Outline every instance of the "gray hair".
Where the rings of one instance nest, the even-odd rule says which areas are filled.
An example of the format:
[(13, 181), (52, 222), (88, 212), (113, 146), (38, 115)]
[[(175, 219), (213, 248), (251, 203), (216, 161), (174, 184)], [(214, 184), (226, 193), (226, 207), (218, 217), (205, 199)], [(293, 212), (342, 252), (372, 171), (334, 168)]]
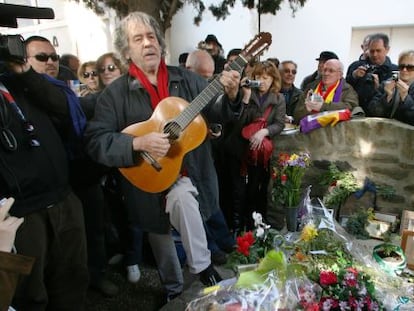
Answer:
[(136, 11), (131, 13), (121, 20), (118, 26), (115, 31), (115, 36), (114, 43), (115, 47), (118, 51), (123, 61), (123, 62), (127, 63), (129, 60), (124, 57), (129, 48), (128, 39), (128, 27), (131, 23), (136, 24), (141, 23), (153, 29), (155, 33), (156, 37), (161, 48), (161, 55), (164, 56), (165, 54), (166, 46), (164, 36), (157, 21), (151, 16), (143, 12)]

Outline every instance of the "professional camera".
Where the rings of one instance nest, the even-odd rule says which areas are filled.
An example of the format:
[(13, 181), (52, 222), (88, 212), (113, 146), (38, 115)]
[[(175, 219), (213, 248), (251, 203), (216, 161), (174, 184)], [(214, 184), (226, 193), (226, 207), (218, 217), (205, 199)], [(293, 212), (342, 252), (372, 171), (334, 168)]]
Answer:
[(26, 60), (26, 52), (24, 44), (24, 40), (22, 36), (18, 35), (0, 35), (0, 61), (10, 61), (18, 63), (24, 63)]
[[(42, 19), (54, 19), (54, 11), (50, 8), (43, 8), (20, 5), (8, 4), (0, 3), (0, 26), (17, 28), (17, 18)], [(26, 53), (23, 38), (19, 35), (4, 35), (0, 34), (0, 61), (3, 62), (13, 61), (11, 62), (24, 63), (26, 60)]]

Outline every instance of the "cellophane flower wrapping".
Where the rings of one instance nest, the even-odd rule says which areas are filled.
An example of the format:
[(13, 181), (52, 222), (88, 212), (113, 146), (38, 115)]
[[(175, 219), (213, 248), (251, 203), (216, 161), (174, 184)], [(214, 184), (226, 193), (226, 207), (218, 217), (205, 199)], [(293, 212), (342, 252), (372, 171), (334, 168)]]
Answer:
[[(334, 310), (414, 310), (414, 294), (413, 283), (399, 277), (386, 274), (372, 258), (372, 250), (348, 234), (335, 220), (332, 213), (321, 204), (315, 214), (311, 204), (305, 204), (307, 210), (302, 219), (301, 231), (284, 235), (280, 234), (272, 234), (272, 249), (259, 261), (256, 270), (240, 273), (236, 282), (230, 286), (222, 287), (214, 293), (197, 299), (190, 303), (188, 310), (262, 310), (277, 311), (304, 310), (309, 311)], [(253, 245), (271, 229), (259, 219), (257, 227), (263, 227), (260, 237), (252, 233), (254, 240)]]

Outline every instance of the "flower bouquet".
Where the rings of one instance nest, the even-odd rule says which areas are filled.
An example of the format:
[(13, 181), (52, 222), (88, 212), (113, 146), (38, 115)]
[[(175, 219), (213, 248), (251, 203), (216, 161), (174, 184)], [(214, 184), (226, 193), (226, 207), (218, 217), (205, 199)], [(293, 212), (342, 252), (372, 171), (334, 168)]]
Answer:
[[(314, 288), (305, 287), (299, 288), (300, 296), (300, 306), (302, 310), (339, 310), (383, 310), (381, 304), (376, 297), (374, 284), (370, 279), (369, 275), (352, 267), (339, 269), (338, 271), (326, 270), (321, 270), (316, 281), (314, 280), (322, 289), (319, 299), (315, 301)], [(313, 297), (312, 301), (309, 297)]]
[(287, 207), (297, 207), (301, 198), (301, 186), (303, 177), (307, 167), (309, 167), (311, 163), (309, 153), (300, 153), (298, 154), (294, 153), (290, 155), (286, 153), (281, 153), (276, 164), (272, 168), (272, 177), (273, 183), (272, 196), (273, 202), (282, 204)]
[(228, 266), (234, 268), (239, 265), (254, 264), (259, 263), (260, 259), (264, 258), (268, 251), (274, 249), (274, 241), (276, 236), (281, 235), (277, 230), (270, 228), (270, 225), (265, 224), (260, 213), (253, 212), (252, 216), (254, 220), (255, 229), (252, 231), (248, 231), (244, 233), (236, 238), (237, 245), (237, 249), (230, 254), (228, 260)]

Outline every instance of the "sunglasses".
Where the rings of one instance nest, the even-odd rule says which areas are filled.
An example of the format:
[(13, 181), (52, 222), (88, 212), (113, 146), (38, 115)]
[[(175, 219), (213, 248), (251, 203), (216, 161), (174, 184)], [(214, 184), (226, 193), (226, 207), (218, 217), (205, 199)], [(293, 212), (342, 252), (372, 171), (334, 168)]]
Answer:
[(297, 70), (293, 69), (294, 70), (284, 69), (283, 72), (287, 74), (289, 73), (293, 73), (291, 74), (296, 75), (297, 74)]
[(83, 74), (83, 78), (87, 79), (87, 78), (91, 77), (95, 77), (99, 74), (95, 71), (92, 71), (88, 72), (84, 72)]
[(399, 65), (398, 66), (399, 70), (403, 70), (404, 68), (408, 71), (414, 71), (414, 65), (408, 64), (401, 64)]
[(43, 62), (47, 62), (49, 58), (54, 62), (58, 61), (60, 57), (59, 55), (55, 53), (50, 54), (42, 53), (41, 53), (34, 56), (33, 57), (38, 61)]
[(103, 73), (107, 70), (111, 72), (116, 71), (114, 70), (119, 69), (114, 65), (108, 65), (106, 68), (104, 67), (99, 68), (98, 71), (99, 73)]

